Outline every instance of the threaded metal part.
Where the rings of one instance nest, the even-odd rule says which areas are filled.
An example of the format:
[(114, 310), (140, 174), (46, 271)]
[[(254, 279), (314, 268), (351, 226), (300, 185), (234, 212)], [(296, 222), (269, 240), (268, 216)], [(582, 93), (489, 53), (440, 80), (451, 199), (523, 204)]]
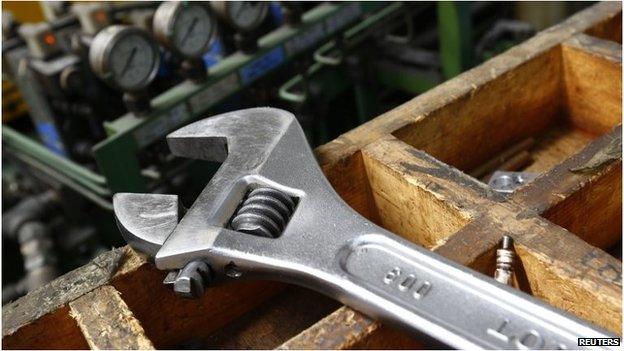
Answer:
[(277, 190), (265, 187), (261, 187), (251, 191), (231, 221), (231, 228), (237, 231), (265, 237), (278, 237), (284, 229), (294, 210), (295, 204), (291, 197)]
[(496, 268), (494, 276), (495, 280), (504, 284), (511, 284), (512, 278), (514, 273), (513, 264), (514, 266), (515, 253), (512, 251), (513, 247), (513, 239), (509, 236), (503, 236), (501, 243), (501, 248), (496, 251)]
[(501, 248), (504, 249), (510, 249), (513, 245), (513, 238), (510, 237), (510, 236), (504, 235), (501, 241)]

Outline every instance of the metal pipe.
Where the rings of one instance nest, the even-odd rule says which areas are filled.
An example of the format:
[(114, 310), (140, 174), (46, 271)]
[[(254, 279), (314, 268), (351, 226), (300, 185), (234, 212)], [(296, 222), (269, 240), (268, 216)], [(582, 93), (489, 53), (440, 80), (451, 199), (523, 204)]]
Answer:
[(7, 211), (2, 214), (2, 234), (3, 238), (18, 239), (18, 233), (24, 224), (31, 221), (37, 221), (44, 217), (53, 207), (57, 205), (58, 198), (53, 189), (40, 194), (31, 196), (24, 199)]
[(33, 221), (22, 224), (17, 234), (21, 252), (24, 260), (24, 266), (26, 273), (24, 280), (24, 284), (27, 291), (31, 291), (51, 281), (58, 276), (57, 263), (57, 258), (55, 253), (54, 246), (50, 231), (44, 223), (37, 221)]
[(58, 203), (57, 195), (52, 189), (43, 193), (26, 198), (13, 207), (2, 215), (2, 230), (3, 238), (16, 239), (19, 243), (21, 252), (24, 262), (25, 277), (19, 282), (8, 287), (6, 293), (3, 290), (3, 303), (13, 299), (27, 292), (35, 289), (49, 282), (58, 276), (57, 259), (54, 249), (54, 244), (49, 228), (41, 221)]
[(91, 182), (96, 184), (105, 185), (106, 181), (105, 177), (94, 172), (68, 159), (56, 154), (37, 142), (15, 131), (9, 127), (3, 125), (2, 132), (2, 140), (9, 145), (16, 147), (35, 158), (50, 165), (77, 180), (86, 179)]

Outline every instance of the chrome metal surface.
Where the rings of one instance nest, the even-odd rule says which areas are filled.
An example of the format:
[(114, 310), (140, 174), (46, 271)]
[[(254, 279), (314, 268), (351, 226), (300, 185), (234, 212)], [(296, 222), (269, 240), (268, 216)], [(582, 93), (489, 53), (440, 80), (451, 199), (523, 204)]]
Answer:
[(230, 225), (235, 231), (267, 237), (275, 237), (279, 236), (288, 222), (296, 205), (290, 196), (279, 191), (268, 187), (260, 187), (251, 191), (235, 214)]
[[(399, 237), (363, 218), (341, 200), (322, 173), (295, 117), (286, 111), (269, 108), (255, 108), (223, 114), (194, 123), (168, 135), (168, 145), (176, 156), (223, 162), (221, 167), (155, 254), (155, 264), (160, 270), (181, 270), (190, 262), (201, 260), (211, 265), (215, 285), (235, 279), (272, 279), (301, 285), (331, 296), (371, 317), (400, 326), (416, 334), (429, 336), (452, 347), (469, 349), (478, 348), (577, 348), (577, 337), (609, 337), (609, 333), (482, 274), (462, 266)], [(228, 223), (249, 191), (258, 187), (269, 187), (296, 199), (297, 205), (288, 223), (279, 237), (264, 237), (242, 233), (228, 228)], [(114, 206), (121, 225), (130, 237), (136, 229), (138, 239), (156, 244), (163, 241), (160, 233), (152, 239), (146, 237), (151, 232), (140, 227), (138, 222), (128, 225), (128, 210)]]
[(188, 263), (186, 266), (179, 271), (176, 277), (173, 281), (173, 291), (179, 296), (187, 298), (196, 298), (202, 295), (211, 280), (211, 275), (210, 268), (207, 263), (201, 260), (197, 260)]
[(508, 194), (512, 193), (518, 188), (530, 182), (538, 176), (538, 173), (524, 172), (516, 172), (500, 171), (496, 171), (489, 180), (488, 184), (496, 191), (501, 193)]
[(145, 194), (119, 193), (113, 197), (113, 205), (118, 226), (124, 239), (134, 248), (153, 257), (155, 255), (176, 226), (179, 220), (178, 215), (180, 206), (177, 195)]

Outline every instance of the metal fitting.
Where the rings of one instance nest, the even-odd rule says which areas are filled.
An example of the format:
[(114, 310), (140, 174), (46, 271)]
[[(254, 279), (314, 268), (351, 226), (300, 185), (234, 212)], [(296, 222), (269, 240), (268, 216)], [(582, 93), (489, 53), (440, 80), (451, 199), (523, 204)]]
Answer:
[(212, 280), (212, 273), (210, 267), (205, 261), (191, 261), (183, 268), (179, 272), (173, 271), (168, 274), (163, 283), (167, 285), (173, 285), (173, 289), (176, 294), (181, 297), (193, 299), (201, 297), (204, 293), (206, 288)]
[(518, 188), (532, 181), (537, 177), (538, 173), (524, 172), (518, 172), (496, 171), (489, 180), (488, 185), (494, 190), (501, 193), (505, 194), (509, 194), (514, 192)]
[(515, 258), (515, 254), (513, 250), (513, 239), (509, 236), (504, 236), (501, 241), (501, 248), (496, 251), (496, 269), (494, 275), (494, 279), (499, 282), (504, 284), (511, 285), (512, 280), (514, 272), (513, 267)]

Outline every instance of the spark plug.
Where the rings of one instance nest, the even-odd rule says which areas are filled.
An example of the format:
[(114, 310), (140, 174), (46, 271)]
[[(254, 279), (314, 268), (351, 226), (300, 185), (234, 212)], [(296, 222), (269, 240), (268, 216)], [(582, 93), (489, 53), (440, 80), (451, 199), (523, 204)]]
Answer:
[(494, 279), (499, 282), (504, 284), (511, 285), (513, 279), (512, 278), (514, 273), (513, 268), (515, 256), (513, 249), (513, 239), (509, 236), (503, 236), (501, 243), (501, 248), (496, 251), (496, 269), (494, 275)]

